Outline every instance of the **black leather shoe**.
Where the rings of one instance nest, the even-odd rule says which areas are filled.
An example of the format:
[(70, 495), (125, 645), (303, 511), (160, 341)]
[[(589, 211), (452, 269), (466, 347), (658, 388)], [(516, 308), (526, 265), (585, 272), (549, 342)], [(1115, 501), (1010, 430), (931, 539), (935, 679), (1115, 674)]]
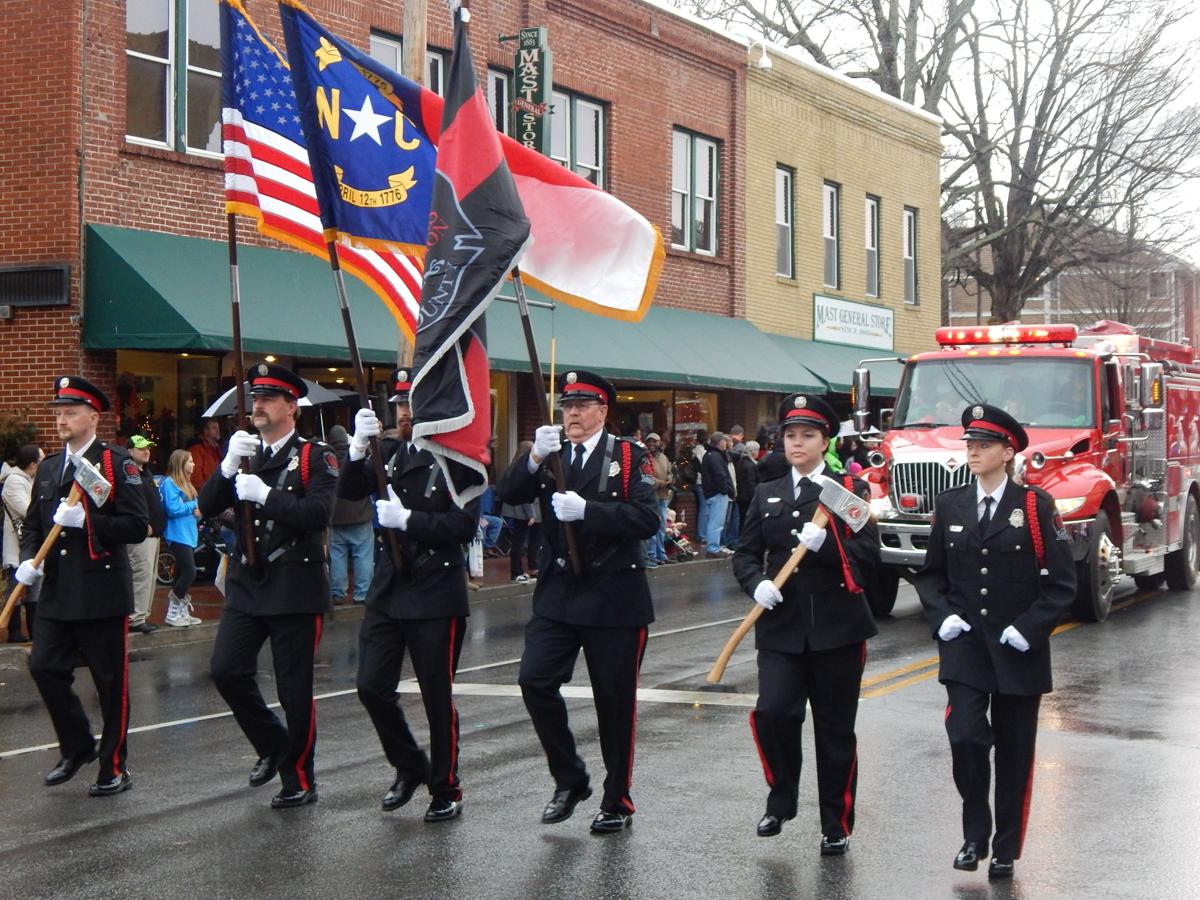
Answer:
[(249, 778), (249, 784), (255, 787), (264, 785), (272, 780), (277, 775), (277, 760), (272, 756), (265, 756), (259, 758), (252, 769)]
[(984, 841), (966, 841), (955, 858), (953, 865), (955, 869), (967, 871), (975, 871), (980, 861), (988, 855), (988, 841)]
[(988, 879), (1005, 879), (1014, 877), (1015, 866), (1014, 862), (1010, 860), (1002, 860), (993, 858), (989, 864)]
[(544, 809), (541, 821), (545, 824), (553, 824), (569, 819), (578, 803), (589, 798), (592, 793), (590, 786), (585, 785), (581, 788), (557, 790)]
[(601, 810), (593, 820), (590, 826), (591, 832), (595, 834), (607, 834), (619, 832), (631, 824), (632, 814), (626, 814)]
[(461, 815), (464, 801), (459, 800), (439, 799), (435, 798), (430, 804), (424, 816), (424, 822), (442, 822), (451, 820)]
[(274, 809), (293, 808), (317, 802), (318, 798), (317, 790), (313, 788), (308, 790), (282, 790), (272, 798), (270, 805)]
[(98, 756), (98, 752), (94, 749), (88, 753), (74, 759), (62, 758), (54, 768), (44, 778), (44, 784), (48, 786), (55, 786), (69, 781), (81, 767), (96, 760)]
[(157, 631), (158, 627), (152, 623), (148, 622), (142, 622), (135, 625), (130, 625), (128, 629), (129, 631), (143, 634), (151, 634)]
[(124, 770), (114, 778), (108, 781), (98, 781), (90, 786), (88, 790), (89, 797), (98, 797), (114, 795), (129, 789), (132, 785), (132, 778), (128, 771)]
[(820, 844), (820, 854), (823, 856), (839, 856), (844, 855), (848, 852), (849, 846), (849, 841), (848, 836), (842, 836), (832, 837), (823, 835)]
[(782, 829), (782, 825), (784, 820), (779, 817), (770, 814), (766, 814), (760, 820), (757, 826), (757, 835), (760, 837), (771, 837), (779, 835)]
[(424, 779), (417, 776), (406, 778), (398, 777), (384, 796), (381, 803), (382, 810), (390, 812), (403, 807), (410, 801), (418, 786), (424, 783)]

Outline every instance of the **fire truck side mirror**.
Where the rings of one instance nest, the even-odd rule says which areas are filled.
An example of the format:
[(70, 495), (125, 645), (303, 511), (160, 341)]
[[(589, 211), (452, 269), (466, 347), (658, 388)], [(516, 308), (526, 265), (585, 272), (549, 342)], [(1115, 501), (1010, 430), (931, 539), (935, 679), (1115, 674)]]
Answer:
[(1125, 409), (1130, 410), (1137, 410), (1140, 406), (1139, 368), (1135, 361), (1127, 360), (1122, 364), (1122, 382), (1125, 394)]
[(864, 367), (859, 367), (854, 370), (851, 388), (851, 403), (854, 413), (853, 417), (855, 428), (860, 433), (865, 432), (870, 425), (870, 371)]
[(1142, 408), (1142, 427), (1148, 430), (1161, 428), (1164, 420), (1164, 404), (1165, 406), (1163, 367), (1161, 363), (1143, 362), (1140, 368), (1139, 396)]

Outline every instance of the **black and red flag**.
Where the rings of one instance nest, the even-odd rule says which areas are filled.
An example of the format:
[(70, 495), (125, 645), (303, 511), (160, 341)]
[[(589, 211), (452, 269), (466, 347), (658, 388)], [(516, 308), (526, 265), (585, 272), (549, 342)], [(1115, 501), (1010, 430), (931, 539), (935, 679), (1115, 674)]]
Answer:
[(465, 8), (456, 11), (454, 50), (448, 79), (433, 190), (421, 302), (418, 312), (411, 397), (414, 443), (434, 454), (445, 472), (455, 501), (462, 505), (484, 492), (492, 432), (489, 373), (484, 312), (529, 244), (530, 226), (508, 168), (487, 102), (477, 85), (466, 26), (469, 15)]

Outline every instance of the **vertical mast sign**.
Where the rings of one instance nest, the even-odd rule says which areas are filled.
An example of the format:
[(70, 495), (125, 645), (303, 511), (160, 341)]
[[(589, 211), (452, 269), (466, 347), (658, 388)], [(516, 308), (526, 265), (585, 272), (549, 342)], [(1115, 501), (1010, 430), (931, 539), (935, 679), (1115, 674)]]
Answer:
[(523, 145), (545, 155), (549, 155), (551, 135), (547, 120), (549, 111), (552, 82), (552, 55), (547, 44), (547, 29), (543, 26), (521, 29), (518, 36), (518, 46), (514, 60), (514, 95), (511, 120), (512, 137)]

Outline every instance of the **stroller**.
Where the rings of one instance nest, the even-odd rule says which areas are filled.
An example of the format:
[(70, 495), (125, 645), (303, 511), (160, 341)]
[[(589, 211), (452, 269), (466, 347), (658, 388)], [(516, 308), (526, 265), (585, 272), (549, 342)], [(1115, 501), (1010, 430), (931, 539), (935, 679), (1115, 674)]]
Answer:
[(664, 546), (677, 562), (690, 560), (696, 557), (697, 553), (686, 536), (684, 529), (685, 522), (677, 519), (675, 510), (668, 508), (667, 513), (667, 520), (664, 537)]

